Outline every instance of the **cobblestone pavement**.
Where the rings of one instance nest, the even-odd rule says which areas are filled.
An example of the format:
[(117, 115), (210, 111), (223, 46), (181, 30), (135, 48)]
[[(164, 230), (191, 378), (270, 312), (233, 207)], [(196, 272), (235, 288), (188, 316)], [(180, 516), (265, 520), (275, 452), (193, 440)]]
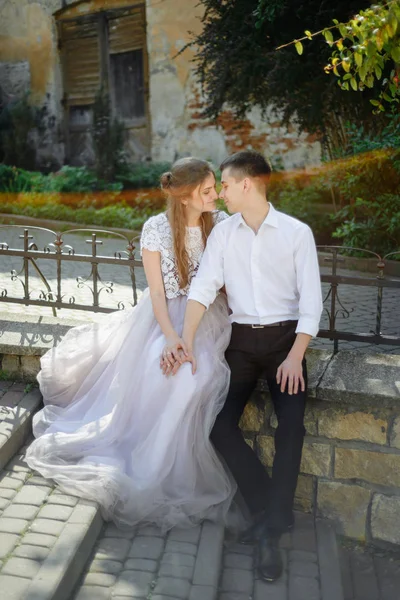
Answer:
[[(350, 285), (339, 285), (339, 298), (344, 308), (339, 310), (337, 317), (337, 330), (368, 333), (375, 329), (376, 321), (377, 293), (375, 288)], [(99, 272), (103, 282), (112, 281), (113, 285), (111, 294), (104, 288), (100, 295), (101, 306), (117, 309), (119, 301), (128, 306), (133, 300), (129, 271), (128, 267), (109, 265), (100, 265)], [(90, 278), (85, 285), (78, 287), (76, 279), (79, 276), (86, 280), (90, 274), (90, 264), (66, 262), (62, 264), (62, 292), (67, 300), (73, 296), (76, 302), (90, 304), (92, 300), (92, 293), (89, 288)], [(383, 314), (381, 332), (387, 335), (400, 335), (400, 289), (384, 289), (383, 302)], [(23, 277), (11, 282), (10, 273), (13, 268), (18, 272), (22, 269), (22, 260), (14, 257), (0, 256), (0, 290), (7, 289), (8, 295), (22, 296), (23, 290)], [(363, 352), (400, 354), (400, 346), (383, 346), (368, 344), (361, 342), (340, 342), (338, 346), (342, 349), (356, 349)], [(98, 247), (98, 255), (113, 256), (115, 252), (124, 252), (126, 244), (120, 239), (98, 237), (104, 244)], [(81, 321), (98, 321), (102, 315), (86, 311), (63, 309), (57, 312), (60, 317), (71, 318)], [(65, 243), (72, 245), (77, 253), (87, 254), (91, 248), (86, 241), (90, 236), (71, 234), (65, 237)], [(55, 289), (56, 280), (55, 261), (42, 259), (38, 261), (38, 265), (47, 279), (52, 289)], [(38, 299), (41, 290), (46, 291), (42, 282), (30, 264), (30, 284), (33, 298)], [(1, 233), (1, 241), (5, 241), (12, 247), (21, 247), (21, 242), (18, 238), (20, 231), (4, 229)], [(23, 308), (24, 314), (52, 316), (51, 308), (28, 306)], [(147, 285), (143, 268), (135, 268), (138, 297)], [(40, 233), (33, 233), (37, 247), (42, 248), (53, 240), (52, 234)], [(334, 344), (330, 340), (316, 339), (312, 341), (312, 347), (332, 350)], [(21, 313), (21, 305), (1, 303), (0, 308), (2, 312)], [(340, 269), (337, 273), (345, 275), (366, 275), (359, 272)], [(321, 328), (328, 328), (328, 315), (325, 309), (321, 322)], [(328, 294), (329, 286), (323, 283), (323, 291), (324, 297)], [(328, 267), (322, 267), (321, 272), (328, 273)], [(329, 311), (329, 298), (324, 305)]]
[(344, 593), (344, 600), (399, 600), (400, 596), (400, 552), (386, 551), (369, 548), (364, 548), (343, 540), (339, 548), (339, 553)]

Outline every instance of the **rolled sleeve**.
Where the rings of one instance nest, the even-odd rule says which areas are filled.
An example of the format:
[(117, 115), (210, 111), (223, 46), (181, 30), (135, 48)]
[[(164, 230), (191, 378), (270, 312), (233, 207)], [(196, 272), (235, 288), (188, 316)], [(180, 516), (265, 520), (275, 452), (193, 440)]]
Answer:
[(296, 333), (304, 333), (314, 337), (318, 334), (320, 320), (323, 308), (321, 283), (317, 252), (313, 235), (310, 227), (305, 227), (302, 231), (299, 237), (295, 258), (296, 273), (297, 279), (297, 286), (299, 294), (299, 321), (296, 329)]
[(218, 235), (217, 227), (215, 227), (209, 236), (205, 250), (196, 276), (193, 278), (188, 296), (188, 300), (194, 300), (204, 305), (208, 309), (215, 299), (218, 292), (224, 284), (223, 254), (221, 242)]

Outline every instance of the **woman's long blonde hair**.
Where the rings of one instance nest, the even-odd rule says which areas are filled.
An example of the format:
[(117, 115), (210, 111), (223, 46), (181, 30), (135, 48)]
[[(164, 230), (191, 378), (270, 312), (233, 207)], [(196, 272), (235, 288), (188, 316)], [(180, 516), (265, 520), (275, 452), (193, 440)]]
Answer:
[[(186, 246), (186, 229), (187, 223), (186, 208), (182, 201), (186, 198), (190, 197), (193, 192), (209, 175), (214, 173), (209, 162), (191, 157), (176, 161), (169, 172), (164, 173), (160, 178), (161, 187), (167, 197), (167, 212), (171, 227), (173, 236), (174, 249), (180, 282), (181, 290), (189, 284), (189, 258)], [(204, 212), (200, 218), (204, 246), (214, 224), (212, 212)]]

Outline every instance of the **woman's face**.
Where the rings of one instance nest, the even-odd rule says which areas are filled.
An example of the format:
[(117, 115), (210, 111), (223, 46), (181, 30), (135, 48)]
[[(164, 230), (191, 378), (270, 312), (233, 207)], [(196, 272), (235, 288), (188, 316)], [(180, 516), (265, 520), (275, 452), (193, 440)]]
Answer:
[(190, 210), (200, 213), (209, 212), (216, 209), (216, 200), (219, 198), (216, 190), (216, 182), (213, 173), (210, 173), (204, 180), (192, 193), (191, 197), (188, 199), (183, 201)]

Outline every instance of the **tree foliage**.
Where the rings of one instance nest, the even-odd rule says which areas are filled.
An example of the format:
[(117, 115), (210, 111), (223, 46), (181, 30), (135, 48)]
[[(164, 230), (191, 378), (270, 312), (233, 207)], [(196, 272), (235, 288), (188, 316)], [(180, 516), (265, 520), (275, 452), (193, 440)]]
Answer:
[[(303, 53), (303, 40), (311, 40), (316, 36), (321, 34), (333, 51), (324, 69), (326, 73), (333, 72), (338, 78), (339, 87), (343, 90), (363, 91), (367, 88), (373, 88), (378, 91), (378, 96), (369, 100), (376, 108), (376, 112), (384, 112), (386, 103), (398, 103), (400, 98), (400, 0), (392, 1), (376, 4), (365, 10), (361, 10), (345, 24), (333, 19), (334, 25), (314, 33), (308, 30), (304, 31), (305, 35), (302, 39), (292, 41), (299, 55)], [(263, 0), (259, 0), (259, 21), (268, 18), (268, 13), (263, 14), (262, 9)]]
[(204, 29), (190, 41), (195, 50), (195, 71), (202, 85), (206, 100), (205, 117), (217, 117), (226, 103), (235, 110), (237, 116), (242, 117), (255, 105), (265, 112), (272, 105), (279, 109), (283, 122), (287, 123), (295, 114), (301, 128), (324, 135), (331, 148), (343, 145), (345, 132), (343, 125), (347, 120), (360, 124), (370, 119), (372, 128), (376, 125), (371, 118), (369, 100), (372, 95), (369, 89), (363, 94), (343, 94), (334, 79), (326, 76), (324, 66), (328, 63), (332, 50), (321, 35), (310, 40), (310, 51), (300, 57), (288, 46), (277, 52), (276, 48), (302, 37), (305, 28), (310, 31), (319, 31), (335, 18), (343, 22), (347, 21), (361, 8), (368, 8), (369, 2), (361, 0), (340, 0), (335, 3), (329, 3), (324, 0), (310, 0), (306, 3), (299, 0), (244, 0), (202, 0), (205, 10), (202, 22)]

